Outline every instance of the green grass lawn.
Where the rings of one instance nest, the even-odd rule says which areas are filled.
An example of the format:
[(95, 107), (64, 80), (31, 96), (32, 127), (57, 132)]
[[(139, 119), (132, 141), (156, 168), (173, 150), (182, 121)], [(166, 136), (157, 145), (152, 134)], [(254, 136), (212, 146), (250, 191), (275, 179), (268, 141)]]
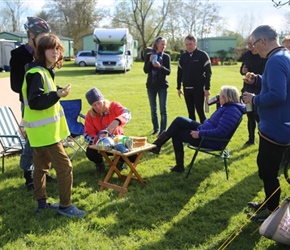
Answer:
[[(185, 179), (185, 174), (170, 173), (168, 167), (175, 164), (172, 145), (169, 141), (163, 148), (159, 156), (148, 153), (144, 154), (137, 169), (141, 176), (147, 180), (148, 184), (144, 186), (137, 182), (131, 181), (128, 191), (122, 198), (118, 198), (118, 193), (113, 190), (99, 191), (98, 181), (104, 179), (104, 174), (95, 173), (94, 164), (87, 160), (84, 153), (77, 154), (73, 162), (74, 170), (73, 201), (77, 206), (87, 211), (87, 215), (84, 219), (68, 218), (58, 215), (54, 211), (45, 211), (37, 216), (33, 214), (36, 204), (32, 194), (26, 191), (19, 164), (19, 156), (8, 157), (5, 161), (5, 173), (0, 175), (0, 249), (105, 249), (138, 249), (142, 250), (161, 249), (219, 249), (225, 241), (230, 240), (226, 248), (234, 250), (267, 249), (276, 250), (289, 248), (260, 236), (258, 231), (259, 225), (246, 219), (246, 205), (248, 201), (264, 199), (262, 183), (257, 176), (256, 158), (258, 146), (258, 136), (254, 146), (243, 148), (243, 144), (247, 141), (246, 116), (229, 145), (231, 152), (229, 181), (226, 177), (222, 160), (203, 154), (199, 154), (189, 177)], [(71, 83), (73, 88), (68, 99), (82, 98), (83, 102), (82, 114), (90, 108), (85, 99), (85, 94), (91, 87), (98, 87), (107, 99), (120, 102), (132, 112), (132, 120), (125, 127), (125, 135), (147, 136), (150, 143), (157, 138), (150, 135), (152, 128), (148, 100), (145, 86), (146, 76), (143, 72), (143, 63), (134, 63), (133, 69), (125, 74), (95, 74), (94, 67), (81, 68), (67, 61), (63, 68), (57, 71), (56, 82), (61, 86)], [(221, 85), (234, 85), (241, 89), (242, 81), (238, 66), (213, 66), (211, 96), (219, 94)], [(169, 124), (177, 115), (188, 116), (184, 100), (178, 97), (176, 87), (176, 76), (177, 64), (172, 62), (172, 72), (169, 78), (170, 85), (168, 99), (168, 120)], [(47, 183), (49, 202), (58, 202), (58, 193), (56, 184)], [(282, 199), (287, 198), (290, 188), (281, 173)], [(185, 166), (189, 164), (194, 151), (185, 148)], [(112, 182), (121, 185), (121, 181), (114, 175)], [(1, 73), (0, 77), (9, 77), (9, 73)], [(210, 114), (214, 111), (214, 107), (210, 107)], [(50, 174), (56, 175), (53, 169)], [(73, 153), (68, 149), (68, 154)]]

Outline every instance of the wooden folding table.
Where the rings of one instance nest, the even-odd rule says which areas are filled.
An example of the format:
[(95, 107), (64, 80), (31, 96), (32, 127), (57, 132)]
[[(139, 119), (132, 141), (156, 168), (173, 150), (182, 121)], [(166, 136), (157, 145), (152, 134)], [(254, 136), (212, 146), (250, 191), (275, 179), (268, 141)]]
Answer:
[[(101, 186), (100, 191), (104, 190), (106, 188), (110, 188), (115, 190), (119, 192), (119, 197), (122, 197), (127, 190), (127, 188), (131, 180), (136, 180), (143, 184), (146, 184), (146, 182), (136, 170), (138, 164), (144, 152), (156, 147), (154, 144), (146, 144), (146, 145), (139, 147), (131, 149), (128, 153), (122, 153), (118, 151), (114, 150), (98, 150), (102, 154), (104, 158), (109, 164), (110, 168), (104, 180), (97, 183)], [(123, 159), (130, 169), (129, 175), (124, 175), (120, 173), (116, 166), (116, 165), (121, 157)], [(123, 186), (119, 186), (115, 184), (109, 183), (110, 178), (112, 177), (113, 173), (116, 173), (120, 179), (124, 180)], [(133, 155), (137, 155), (137, 156), (134, 162), (129, 161), (129, 157)], [(90, 146), (90, 148), (96, 149), (96, 146)], [(113, 156), (113, 160), (111, 160), (109, 156)]]

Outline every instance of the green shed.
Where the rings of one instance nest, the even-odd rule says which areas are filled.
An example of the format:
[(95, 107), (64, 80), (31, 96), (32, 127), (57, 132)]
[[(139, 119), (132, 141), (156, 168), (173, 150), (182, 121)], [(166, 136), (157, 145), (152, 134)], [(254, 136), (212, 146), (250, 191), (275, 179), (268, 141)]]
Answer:
[(210, 58), (213, 58), (218, 57), (217, 51), (223, 50), (227, 52), (227, 58), (235, 58), (236, 52), (235, 50), (237, 46), (237, 39), (234, 37), (210, 37), (208, 38), (198, 39), (198, 48), (207, 52)]
[[(14, 40), (20, 43), (26, 43), (28, 40), (27, 35), (26, 33), (14, 32), (1, 32), (0, 35), (0, 39), (10, 40)], [(65, 50), (64, 53), (64, 57), (67, 59), (69, 59), (73, 57), (74, 56), (73, 43), (73, 39), (59, 35), (58, 36), (61, 41), (62, 45), (63, 45)]]
[(96, 45), (94, 41), (93, 34), (93, 33), (85, 35), (82, 37), (83, 45), (83, 50), (90, 50), (88, 51), (94, 50), (96, 49)]

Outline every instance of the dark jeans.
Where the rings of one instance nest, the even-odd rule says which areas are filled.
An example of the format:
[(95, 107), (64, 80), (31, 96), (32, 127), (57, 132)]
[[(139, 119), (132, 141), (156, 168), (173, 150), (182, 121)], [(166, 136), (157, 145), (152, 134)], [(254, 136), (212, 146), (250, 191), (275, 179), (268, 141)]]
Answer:
[[(30, 143), (27, 136), (26, 135), (25, 142), (25, 146), (20, 158), (20, 168), (24, 170), (25, 171), (31, 171), (31, 166), (33, 163), (33, 149), (30, 145)], [(21, 107), (22, 117), (23, 117), (24, 108), (23, 103), (21, 103)]]
[(204, 91), (203, 86), (197, 86), (199, 87), (195, 87), (192, 89), (188, 89), (184, 88), (184, 91), (183, 89), (186, 104), (189, 116), (189, 118), (195, 121), (196, 121), (195, 110), (196, 110), (199, 117), (200, 123), (203, 123), (206, 118), (204, 110)]
[(285, 151), (287, 147), (283, 146), (279, 146), (272, 143), (260, 136), (259, 141), (259, 150), (257, 158), (257, 162), (259, 174), (260, 179), (262, 179), (264, 186), (264, 191), (266, 196), (265, 201), (273, 194), (273, 196), (268, 200), (267, 205), (268, 209), (272, 211), (276, 209), (279, 205), (281, 192), (280, 185), (278, 177), (279, 167)]
[[(151, 112), (151, 119), (153, 126), (153, 131), (158, 131), (158, 130), (162, 131), (166, 130), (167, 124), (167, 92), (168, 94), (167, 88), (162, 88), (157, 90), (153, 89), (147, 89), (147, 93), (148, 95)], [(160, 121), (160, 127), (159, 127), (157, 111), (157, 103), (156, 98), (157, 100), (157, 95), (158, 95), (160, 111), (161, 120)]]
[(259, 117), (257, 113), (255, 112), (257, 111), (253, 111), (251, 112), (247, 112), (247, 125), (249, 137), (249, 141), (252, 142), (256, 141), (255, 140), (255, 135), (256, 123), (260, 122), (259, 121)]
[(201, 124), (197, 122), (188, 118), (183, 117), (179, 116), (173, 121), (169, 127), (166, 132), (166, 135), (172, 138), (173, 147), (175, 152), (182, 152), (184, 151), (183, 147), (183, 143), (189, 143), (194, 146), (198, 146), (200, 142), (200, 139), (194, 139), (189, 133), (193, 130), (197, 130), (197, 127)]
[(92, 149), (88, 147), (87, 147), (86, 151), (86, 155), (88, 159), (96, 164), (102, 163), (103, 162), (103, 158), (101, 154), (97, 152), (99, 151)]

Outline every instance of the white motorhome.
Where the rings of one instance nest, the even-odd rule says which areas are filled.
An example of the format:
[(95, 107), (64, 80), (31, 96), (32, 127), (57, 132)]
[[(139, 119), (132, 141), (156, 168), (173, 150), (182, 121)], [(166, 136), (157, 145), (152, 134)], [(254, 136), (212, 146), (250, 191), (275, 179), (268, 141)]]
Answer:
[(16, 48), (16, 41), (1, 39), (0, 40), (0, 70), (3, 71), (8, 71), (10, 70), (9, 61), (10, 63), (11, 54), (11, 50), (12, 50)]
[(132, 36), (127, 28), (117, 28), (111, 29), (95, 28), (93, 33), (94, 41), (96, 44), (96, 62), (95, 64), (96, 68), (96, 72), (103, 71), (120, 71), (125, 72), (131, 69), (133, 63), (133, 59), (134, 41)]

